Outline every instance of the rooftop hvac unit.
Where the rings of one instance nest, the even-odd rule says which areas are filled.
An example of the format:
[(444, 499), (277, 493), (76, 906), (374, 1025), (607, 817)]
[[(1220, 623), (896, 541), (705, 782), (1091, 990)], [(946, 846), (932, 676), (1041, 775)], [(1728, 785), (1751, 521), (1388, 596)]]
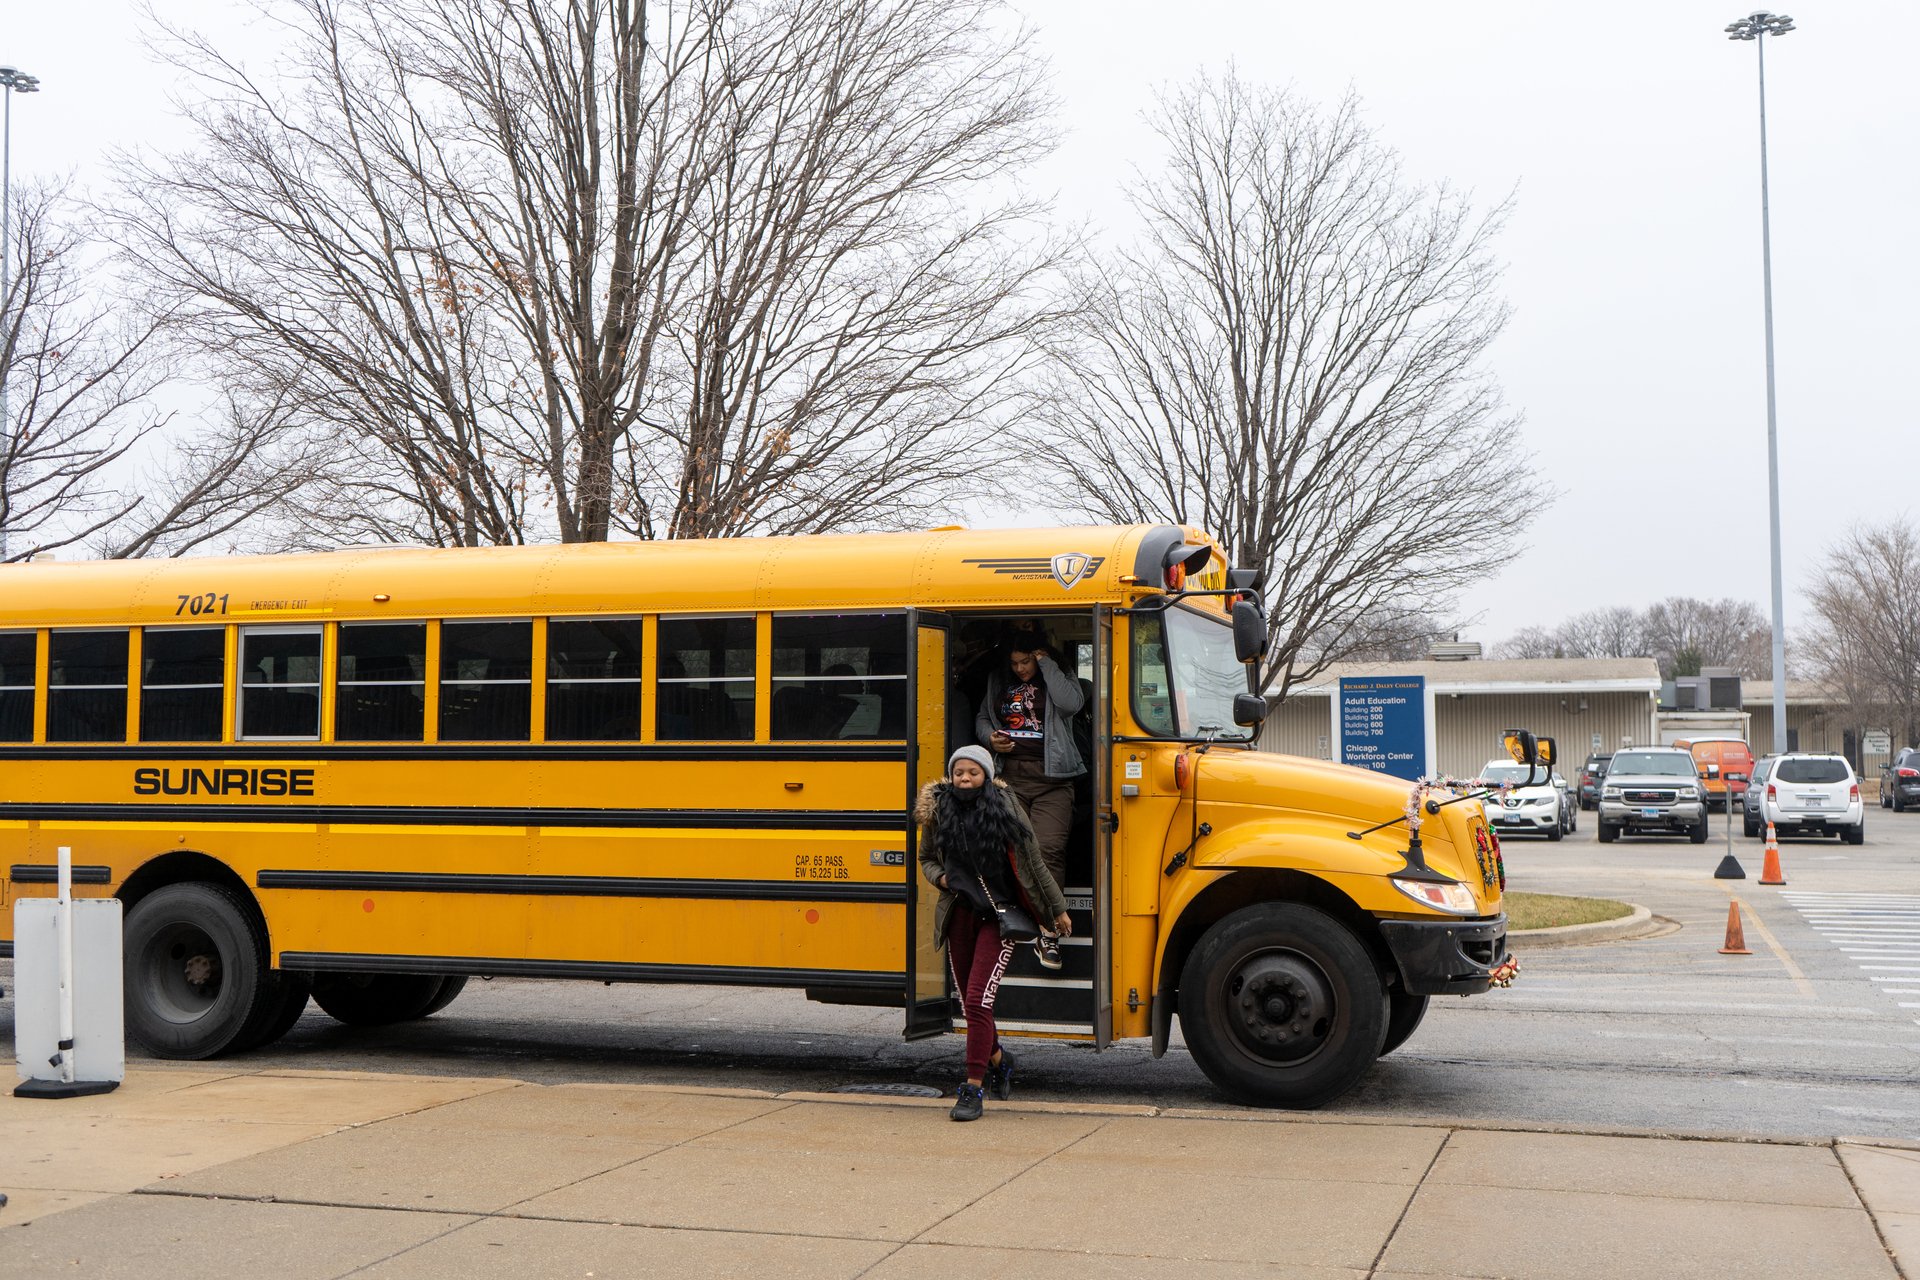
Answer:
[(1480, 642), (1466, 641), (1440, 641), (1436, 640), (1429, 643), (1429, 657), (1434, 660), (1443, 661), (1460, 661), (1478, 659), (1482, 658), (1482, 646)]
[(1713, 709), (1740, 709), (1743, 705), (1741, 678), (1733, 668), (1702, 668), (1701, 677), (1707, 684), (1708, 706)]

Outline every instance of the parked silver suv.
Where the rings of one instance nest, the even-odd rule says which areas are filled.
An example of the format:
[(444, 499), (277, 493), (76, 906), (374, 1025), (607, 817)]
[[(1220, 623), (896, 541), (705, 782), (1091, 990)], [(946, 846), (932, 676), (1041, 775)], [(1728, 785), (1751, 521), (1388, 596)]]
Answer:
[(1620, 749), (1611, 759), (1602, 785), (1598, 808), (1598, 837), (1601, 842), (1612, 842), (1621, 834), (1687, 834), (1694, 844), (1705, 843), (1708, 833), (1705, 802), (1694, 756), (1686, 749), (1672, 747), (1641, 747)]

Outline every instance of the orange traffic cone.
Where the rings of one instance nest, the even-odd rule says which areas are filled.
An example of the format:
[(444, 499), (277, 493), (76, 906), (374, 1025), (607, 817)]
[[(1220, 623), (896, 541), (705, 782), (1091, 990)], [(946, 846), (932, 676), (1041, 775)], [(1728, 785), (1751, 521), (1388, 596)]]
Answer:
[(1730, 901), (1729, 914), (1724, 945), (1720, 950), (1720, 954), (1733, 955), (1751, 955), (1752, 953), (1745, 945), (1739, 903), (1736, 899)]
[(1779, 855), (1774, 825), (1769, 821), (1766, 831), (1764, 864), (1762, 874), (1758, 883), (1762, 885), (1786, 885), (1780, 866)]

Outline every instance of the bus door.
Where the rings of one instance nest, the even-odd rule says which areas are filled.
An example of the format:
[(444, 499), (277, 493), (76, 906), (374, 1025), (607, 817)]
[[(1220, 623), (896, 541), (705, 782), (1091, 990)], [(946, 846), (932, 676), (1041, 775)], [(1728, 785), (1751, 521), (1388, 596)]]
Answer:
[(907, 909), (905, 915), (905, 1039), (923, 1039), (949, 1031), (951, 1012), (944, 955), (935, 942), (934, 923), (939, 892), (921, 875), (918, 860), (918, 826), (911, 814), (921, 786), (943, 776), (948, 753), (948, 711), (952, 621), (947, 615), (916, 610), (910, 612), (912, 631), (909, 659), (910, 723), (912, 727), (908, 753), (906, 808), (907, 833), (904, 871)]
[(1093, 834), (1092, 867), (1093, 1017), (1095, 1050), (1105, 1048), (1112, 1040), (1112, 952), (1113, 920), (1117, 912), (1112, 863), (1112, 838), (1118, 822), (1110, 780), (1113, 709), (1113, 610), (1105, 605), (1095, 609), (1093, 668), (1092, 758), (1087, 764), (1092, 773)]

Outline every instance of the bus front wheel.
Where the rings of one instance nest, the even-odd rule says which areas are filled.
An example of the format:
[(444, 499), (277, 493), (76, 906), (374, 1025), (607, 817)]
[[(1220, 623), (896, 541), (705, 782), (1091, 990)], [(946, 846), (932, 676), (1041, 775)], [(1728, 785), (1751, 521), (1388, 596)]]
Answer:
[(267, 930), (253, 905), (225, 886), (203, 882), (182, 882), (161, 887), (133, 904), (125, 924), (124, 985), (126, 1028), (131, 1038), (160, 1058), (198, 1060), (245, 1047), (278, 1008), (282, 990), (268, 980)]
[(1402, 992), (1389, 993), (1385, 1037), (1379, 1055), (1385, 1056), (1401, 1046), (1419, 1026), (1428, 1008), (1430, 998), (1426, 995), (1412, 995)]
[(1207, 1077), (1233, 1100), (1252, 1105), (1303, 1108), (1319, 1107), (1352, 1087), (1379, 1055), (1386, 1031), (1387, 995), (1369, 954), (1348, 929), (1327, 914), (1299, 904), (1268, 903), (1242, 909), (1212, 925), (1189, 956), (1181, 974), (1178, 1004), (1185, 1041)]
[(312, 998), (330, 1017), (349, 1025), (372, 1026), (389, 1025), (422, 1017), (441, 992), (447, 980), (438, 975), (388, 973), (340, 973), (319, 975), (313, 984)]

